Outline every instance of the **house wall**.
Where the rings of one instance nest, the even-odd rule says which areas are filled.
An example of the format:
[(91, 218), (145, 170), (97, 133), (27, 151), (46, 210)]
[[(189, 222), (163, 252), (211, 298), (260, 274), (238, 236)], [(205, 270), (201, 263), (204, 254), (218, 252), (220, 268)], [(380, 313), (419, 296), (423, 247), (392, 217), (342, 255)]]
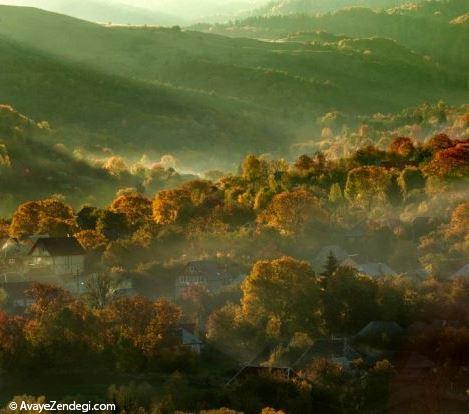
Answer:
[(52, 256), (44, 249), (38, 247), (38, 248), (33, 251), (30, 256), (30, 266), (37, 268), (42, 268), (40, 267), (49, 268), (56, 275), (79, 274), (83, 273), (85, 260), (83, 255), (67, 256)]

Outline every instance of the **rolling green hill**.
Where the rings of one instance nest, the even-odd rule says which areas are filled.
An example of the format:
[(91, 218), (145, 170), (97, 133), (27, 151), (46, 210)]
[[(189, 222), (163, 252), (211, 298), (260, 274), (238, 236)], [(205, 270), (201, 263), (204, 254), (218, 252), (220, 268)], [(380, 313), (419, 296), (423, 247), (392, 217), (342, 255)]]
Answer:
[(375, 36), (392, 39), (422, 55), (429, 55), (440, 65), (456, 73), (463, 73), (469, 70), (469, 60), (466, 46), (469, 42), (469, 31), (466, 23), (455, 24), (453, 20), (467, 12), (467, 0), (442, 0), (424, 2), (395, 8), (385, 11), (376, 11), (366, 8), (358, 8), (346, 9), (318, 16), (307, 14), (298, 14), (270, 16), (266, 17), (259, 16), (250, 18), (225, 25), (197, 26), (198, 29), (225, 35), (270, 39), (282, 39), (288, 37), (291, 33), (324, 31), (337, 35), (359, 38)]
[[(394, 111), (426, 101), (446, 100), (450, 103), (463, 103), (467, 95), (467, 79), (449, 68), (391, 39), (368, 37), (374, 34), (371, 22), (365, 39), (339, 36), (320, 39), (273, 42), (164, 28), (142, 27), (107, 27), (36, 9), (0, 6), (0, 102), (11, 104), (20, 111), (36, 119), (45, 119), (62, 132), (69, 147), (80, 145), (91, 150), (109, 147), (130, 157), (147, 153), (160, 155), (170, 151), (191, 168), (233, 167), (246, 152), (270, 152), (280, 155), (293, 142), (314, 136), (318, 133), (315, 124), (317, 116), (331, 110), (338, 110), (352, 115)], [(296, 16), (280, 18), (248, 20), (266, 31), (291, 33), (293, 28), (301, 29)], [(320, 18), (355, 23), (354, 13), (383, 17), (370, 11), (356, 10)], [(228, 32), (229, 26), (219, 26), (221, 32)], [(390, 19), (397, 17), (385, 14)]]
[(119, 182), (102, 169), (93, 167), (72, 157), (63, 146), (53, 146), (43, 143), (55, 135), (45, 122), (38, 123), (22, 115), (9, 106), (0, 105), (0, 216), (11, 211), (19, 202), (46, 197), (55, 194), (61, 194), (67, 197), (67, 200), (75, 204), (87, 201), (100, 203), (111, 199), (120, 185), (132, 185), (132, 180)]

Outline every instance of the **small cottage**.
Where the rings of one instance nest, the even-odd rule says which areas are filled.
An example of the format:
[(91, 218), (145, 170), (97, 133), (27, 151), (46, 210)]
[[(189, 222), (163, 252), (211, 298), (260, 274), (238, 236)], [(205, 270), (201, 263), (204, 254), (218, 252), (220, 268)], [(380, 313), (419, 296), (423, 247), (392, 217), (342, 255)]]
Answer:
[(29, 271), (38, 274), (45, 274), (52, 276), (81, 275), (84, 272), (85, 260), (85, 251), (75, 237), (50, 237), (48, 238), (39, 238), (33, 245), (28, 254), (28, 263)]
[(195, 286), (202, 286), (211, 292), (218, 292), (232, 283), (233, 277), (228, 270), (226, 265), (215, 261), (204, 260), (190, 262), (186, 265), (177, 279), (175, 288), (176, 296), (180, 296), (188, 287)]

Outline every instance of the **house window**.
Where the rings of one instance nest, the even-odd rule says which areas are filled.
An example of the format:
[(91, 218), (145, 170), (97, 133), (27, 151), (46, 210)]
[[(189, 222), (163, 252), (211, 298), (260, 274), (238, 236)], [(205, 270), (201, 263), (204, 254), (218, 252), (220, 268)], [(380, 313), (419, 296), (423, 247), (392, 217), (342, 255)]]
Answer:
[(15, 264), (16, 260), (14, 258), (10, 258), (8, 261), (9, 264)]

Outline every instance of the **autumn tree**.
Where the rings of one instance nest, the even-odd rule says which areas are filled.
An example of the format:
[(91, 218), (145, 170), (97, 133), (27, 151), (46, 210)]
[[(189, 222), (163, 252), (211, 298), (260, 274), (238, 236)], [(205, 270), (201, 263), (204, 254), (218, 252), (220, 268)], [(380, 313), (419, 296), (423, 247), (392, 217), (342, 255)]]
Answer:
[(96, 351), (100, 344), (96, 340), (99, 329), (97, 320), (87, 309), (83, 303), (73, 298), (71, 294), (58, 287), (40, 284), (35, 284), (28, 292), (34, 303), (29, 308), (29, 317), (25, 325), (25, 336), (39, 357), (37, 363), (48, 367), (57, 364), (61, 366), (76, 366), (85, 355), (89, 356)]
[(109, 274), (100, 272), (101, 273), (96, 273), (88, 277), (85, 281), (85, 290), (84, 297), (87, 303), (92, 307), (100, 309), (104, 308), (108, 304), (112, 298), (115, 288), (115, 284), (113, 280)]
[(76, 223), (74, 213), (72, 208), (57, 198), (51, 198), (42, 200), (26, 202), (18, 207), (13, 215), (12, 222), (10, 228), (10, 233), (14, 236), (30, 235), (38, 233), (47, 234), (54, 236), (65, 236), (70, 233), (73, 233), (76, 229)]
[(258, 217), (258, 223), (275, 229), (284, 235), (294, 235), (304, 233), (312, 224), (325, 224), (328, 219), (328, 213), (321, 205), (319, 200), (311, 192), (301, 189), (288, 192), (284, 192), (274, 196), (267, 208)]
[(395, 154), (405, 159), (409, 159), (413, 154), (415, 150), (414, 144), (411, 138), (405, 137), (399, 137), (394, 139), (389, 146), (388, 151), (393, 154)]
[(157, 224), (183, 224), (187, 222), (191, 216), (193, 210), (193, 206), (190, 192), (183, 189), (173, 189), (171, 190), (165, 190), (158, 192), (153, 202), (153, 217)]
[(27, 367), (30, 361), (30, 356), (28, 359), (28, 355), (30, 353), (30, 349), (24, 336), (24, 327), (26, 319), (22, 317), (9, 315), (0, 309), (0, 367), (7, 372), (20, 372)]
[(99, 211), (96, 207), (85, 205), (78, 212), (76, 218), (77, 223), (78, 227), (82, 230), (95, 230), (97, 222), (99, 215)]
[(437, 151), (445, 150), (454, 146), (455, 144), (446, 134), (442, 133), (441, 133), (434, 136), (427, 142), (426, 141), (425, 147), (431, 151), (432, 152), (439, 152)]
[(108, 241), (103, 234), (98, 232), (94, 230), (84, 230), (75, 234), (75, 237), (83, 247), (88, 253), (102, 253), (105, 249), (108, 243)]
[(425, 171), (429, 174), (444, 178), (453, 178), (466, 179), (469, 175), (469, 143), (459, 143), (459, 144), (443, 150), (436, 152), (431, 162), (426, 166)]
[(113, 156), (106, 160), (106, 161), (103, 166), (103, 169), (109, 172), (109, 174), (113, 175), (114, 176), (120, 176), (129, 171), (129, 169), (123, 158), (118, 156)]
[(260, 328), (269, 336), (277, 338), (286, 338), (297, 332), (318, 332), (321, 328), (320, 310), (321, 310), (320, 289), (317, 279), (311, 267), (306, 263), (288, 257), (284, 257), (280, 259), (255, 262), (250, 274), (242, 285), (243, 296), (241, 303), (243, 317)]
[(403, 195), (406, 196), (414, 190), (424, 189), (426, 181), (423, 172), (419, 168), (412, 166), (408, 166), (403, 169), (400, 173), (398, 179), (398, 183), (400, 188)]
[(109, 208), (113, 213), (123, 214), (126, 218), (128, 224), (132, 227), (140, 225), (150, 220), (152, 216), (152, 202), (136, 191), (129, 194), (123, 194), (114, 199)]
[(261, 184), (267, 180), (268, 172), (268, 167), (267, 162), (254, 155), (248, 155), (244, 160), (242, 164), (242, 177), (247, 181), (251, 183), (256, 183)]
[(370, 278), (359, 276), (356, 270), (348, 267), (339, 267), (335, 272), (324, 280), (324, 291), (322, 296), (324, 309), (324, 316), (329, 332), (336, 333), (350, 333), (355, 332), (363, 327), (370, 321), (371, 315), (376, 316), (378, 309), (376, 300), (377, 290), (377, 286)]
[(102, 312), (102, 319), (106, 321), (104, 336), (107, 340), (109, 348), (115, 355), (119, 367), (132, 370), (141, 369), (147, 364), (158, 359), (165, 348), (173, 348), (179, 345), (175, 338), (172, 334), (180, 318), (181, 314), (179, 309), (165, 300), (158, 300), (154, 302), (140, 296), (130, 298), (124, 297), (112, 301)]
[(391, 175), (387, 170), (381, 167), (369, 166), (364, 167), (360, 167), (350, 170), (348, 174), (345, 190), (345, 197), (351, 202), (370, 210), (372, 205), (375, 203), (384, 203), (387, 199), (389, 190), (391, 186)]
[(469, 235), (469, 201), (465, 201), (457, 205), (453, 211), (451, 215), (451, 219), (446, 233), (449, 236), (465, 236)]
[(114, 241), (120, 238), (124, 238), (130, 235), (130, 230), (126, 215), (122, 213), (115, 212), (109, 209), (106, 209), (100, 212), (96, 226), (96, 231), (101, 234), (107, 239), (111, 241)]

